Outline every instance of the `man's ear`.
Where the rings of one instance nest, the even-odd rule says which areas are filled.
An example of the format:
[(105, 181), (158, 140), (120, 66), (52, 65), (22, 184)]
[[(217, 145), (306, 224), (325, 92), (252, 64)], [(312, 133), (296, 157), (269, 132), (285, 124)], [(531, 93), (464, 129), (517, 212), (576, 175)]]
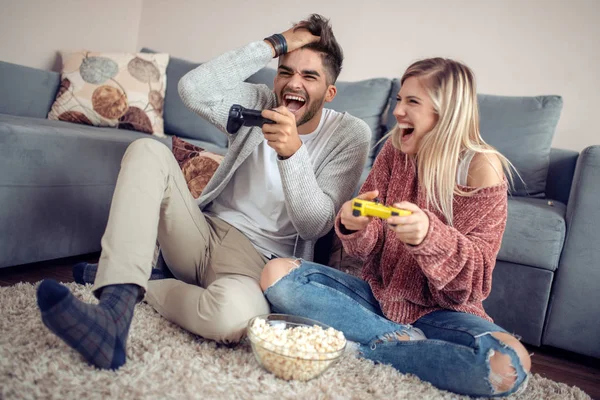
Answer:
[(332, 85), (329, 85), (326, 91), (325, 98), (325, 102), (331, 102), (335, 97), (337, 93), (337, 89), (336, 86)]

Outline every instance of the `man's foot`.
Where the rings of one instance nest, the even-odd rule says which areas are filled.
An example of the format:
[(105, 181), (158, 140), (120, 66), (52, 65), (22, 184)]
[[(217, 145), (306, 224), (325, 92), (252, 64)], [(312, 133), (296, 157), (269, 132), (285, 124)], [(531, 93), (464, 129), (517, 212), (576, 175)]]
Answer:
[(85, 262), (81, 262), (74, 265), (72, 269), (73, 278), (76, 283), (84, 285), (87, 284), (94, 284), (95, 278), (97, 271), (98, 264), (92, 264)]
[(131, 284), (113, 285), (102, 288), (99, 305), (87, 304), (74, 297), (66, 287), (51, 279), (46, 279), (39, 285), (37, 293), (37, 300), (42, 316), (42, 320), (47, 327), (60, 338), (77, 351), (90, 363), (100, 368), (107, 369), (117, 369), (126, 362), (126, 343), (135, 305), (136, 305), (141, 287)]
[[(87, 284), (94, 284), (98, 268), (98, 264), (94, 263), (80, 262), (82, 263), (75, 264), (72, 269), (73, 278), (76, 283), (84, 285)], [(165, 273), (162, 269), (154, 268), (153, 267), (149, 280), (165, 279), (169, 277)]]

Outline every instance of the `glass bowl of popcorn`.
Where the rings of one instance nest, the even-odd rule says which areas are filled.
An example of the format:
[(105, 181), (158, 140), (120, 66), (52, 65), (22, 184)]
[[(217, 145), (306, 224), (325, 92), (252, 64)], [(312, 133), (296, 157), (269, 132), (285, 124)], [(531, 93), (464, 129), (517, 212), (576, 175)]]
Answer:
[(255, 317), (248, 322), (247, 335), (257, 361), (265, 369), (281, 379), (305, 381), (315, 378), (324, 372), (340, 358), (346, 349), (346, 340), (343, 333), (317, 321), (302, 317), (283, 314), (268, 314)]

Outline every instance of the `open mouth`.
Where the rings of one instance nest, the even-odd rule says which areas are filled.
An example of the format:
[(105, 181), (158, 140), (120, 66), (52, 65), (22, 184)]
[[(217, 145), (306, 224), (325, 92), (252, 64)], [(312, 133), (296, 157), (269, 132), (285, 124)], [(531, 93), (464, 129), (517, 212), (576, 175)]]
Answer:
[(285, 94), (283, 97), (285, 107), (289, 110), (294, 113), (301, 109), (306, 103), (306, 99), (304, 97), (294, 94)]
[(401, 140), (404, 141), (409, 139), (411, 138), (414, 131), (414, 127), (408, 124), (399, 124), (400, 131), (401, 135)]

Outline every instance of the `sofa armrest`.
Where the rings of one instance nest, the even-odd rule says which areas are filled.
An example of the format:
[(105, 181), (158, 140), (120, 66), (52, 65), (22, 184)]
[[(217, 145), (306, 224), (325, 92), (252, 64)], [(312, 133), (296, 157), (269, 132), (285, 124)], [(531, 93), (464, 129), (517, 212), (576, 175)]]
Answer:
[(568, 202), (577, 161), (579, 154), (577, 151), (563, 149), (551, 148), (550, 161), (545, 192), (548, 199), (557, 200), (565, 204), (569, 203)]
[(583, 149), (578, 159), (566, 213), (567, 235), (553, 287), (543, 340), (543, 344), (549, 345), (600, 358), (600, 321), (600, 262), (600, 198), (600, 144)]

